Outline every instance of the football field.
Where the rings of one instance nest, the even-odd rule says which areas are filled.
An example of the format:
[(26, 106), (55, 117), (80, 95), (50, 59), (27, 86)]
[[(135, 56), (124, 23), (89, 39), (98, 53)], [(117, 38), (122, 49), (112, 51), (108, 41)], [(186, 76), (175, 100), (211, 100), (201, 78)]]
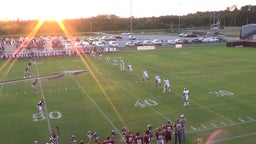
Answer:
[[(117, 131), (118, 143), (123, 143), (121, 137), (121, 128), (125, 127), (133, 133), (137, 131), (143, 136), (148, 124), (154, 128), (161, 127), (169, 120), (174, 123), (183, 113), (186, 119), (186, 139), (185, 144), (195, 144), (197, 139), (202, 138), (203, 143), (214, 144), (253, 144), (256, 140), (256, 101), (254, 97), (256, 93), (256, 48), (228, 48), (223, 44), (202, 44), (200, 45), (186, 45), (182, 48), (177, 49), (171, 46), (158, 47), (154, 50), (139, 51), (134, 48), (125, 48), (116, 53), (103, 54), (103, 56), (88, 57), (83, 55), (79, 56), (68, 56), (41, 58), (36, 58), (36, 63), (30, 68), (31, 77), (23, 79), (24, 71), (31, 58), (25, 59), (0, 60), (0, 127), (1, 143), (8, 144), (31, 144), (35, 139), (42, 143), (47, 143), (49, 134), (56, 130), (57, 125), (60, 130), (60, 144), (71, 144), (70, 137), (74, 134), (81, 140), (88, 142), (87, 131), (91, 130), (99, 133), (101, 143), (113, 130)], [(155, 75), (159, 75), (163, 81), (164, 77), (170, 80), (171, 92), (162, 93), (163, 86), (155, 87)], [(184, 106), (182, 95), (184, 87), (190, 90), (190, 106)], [(44, 116), (39, 115), (36, 105), (43, 98), (45, 99)], [(34, 79), (38, 79), (38, 93), (32, 93), (31, 83)], [(147, 70), (149, 74), (149, 80), (142, 81), (142, 70)], [(126, 71), (121, 71), (119, 65), (120, 59), (124, 60)], [(132, 64), (133, 72), (127, 73), (127, 64)], [(118, 59), (118, 66), (113, 66), (113, 59)], [(106, 62), (106, 57), (110, 57), (110, 63)], [(154, 138), (152, 143), (156, 143)], [(174, 137), (171, 143), (174, 143)]]

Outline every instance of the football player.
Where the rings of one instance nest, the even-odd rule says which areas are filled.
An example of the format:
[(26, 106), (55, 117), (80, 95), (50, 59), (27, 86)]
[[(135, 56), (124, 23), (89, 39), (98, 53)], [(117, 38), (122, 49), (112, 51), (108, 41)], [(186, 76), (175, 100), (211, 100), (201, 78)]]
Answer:
[(166, 78), (164, 78), (164, 82), (163, 93), (165, 93), (165, 91), (167, 88), (170, 93), (171, 91), (171, 89), (169, 80)]
[(31, 69), (27, 66), (25, 69), (24, 74), (24, 78), (29, 77), (31, 77), (30, 70)]
[(42, 98), (37, 104), (38, 111), (40, 116), (43, 117), (44, 116), (43, 109), (45, 102), (44, 98), (43, 100)]
[(107, 55), (106, 62), (106, 63), (110, 63), (110, 59), (112, 59), (108, 56)]
[(114, 144), (115, 143), (113, 139), (111, 139), (108, 135), (105, 140), (104, 139), (103, 144)]
[(157, 144), (164, 144), (164, 139), (165, 135), (164, 131), (161, 131), (163, 130), (159, 127), (160, 128), (156, 128), (155, 131), (154, 129), (155, 133)]
[(143, 139), (142, 135), (141, 137), (139, 133), (140, 132), (136, 132), (136, 134), (134, 138), (134, 144), (144, 144)]
[(146, 130), (145, 133), (145, 135), (143, 137), (144, 143), (147, 144), (151, 144), (152, 136), (149, 131), (150, 130)]
[(52, 132), (50, 136), (49, 137), (50, 144), (59, 144), (59, 138), (60, 132), (59, 134), (59, 129), (60, 128), (56, 127), (57, 132)]
[(89, 130), (87, 133), (87, 136), (89, 140), (88, 144), (89, 143), (90, 143), (94, 135), (93, 131)]
[(125, 136), (127, 132), (126, 128), (124, 127), (123, 126), (121, 130), (122, 136), (122, 138), (125, 143)]
[(125, 143), (128, 144), (132, 144), (134, 140), (134, 136), (135, 137), (131, 132), (132, 131), (128, 131), (127, 135), (125, 137)]
[(33, 93), (37, 93), (39, 91), (37, 89), (38, 79), (34, 79), (36, 80), (33, 80), (31, 85)]
[(155, 83), (156, 81), (155, 86), (156, 87), (161, 86), (161, 79), (159, 75), (156, 75), (155, 78)]
[(112, 130), (111, 133), (111, 135), (114, 141), (116, 142), (117, 133), (116, 130)]
[(183, 96), (184, 106), (188, 106), (189, 104), (189, 90), (186, 88), (184, 88), (183, 92)]
[(144, 79), (145, 79), (149, 80), (149, 76), (147, 71), (145, 70), (143, 70), (143, 77), (142, 81), (144, 81)]
[(114, 58), (113, 61), (113, 65), (115, 68), (118, 64), (118, 62), (116, 58)]
[(122, 58), (120, 61), (120, 70), (123, 71), (125, 70), (124, 60)]
[(99, 140), (99, 135), (96, 131), (95, 133), (94, 131), (93, 136), (95, 140)]
[(34, 144), (38, 144), (40, 143), (36, 140), (32, 143)]
[(77, 137), (74, 135), (73, 134), (70, 138), (70, 139), (72, 143), (72, 144), (76, 144), (77, 142)]
[(128, 73), (132, 73), (133, 71), (132, 65), (129, 63), (128, 66)]
[(165, 128), (165, 138), (166, 144), (170, 144), (171, 143), (172, 135), (173, 127), (170, 120), (168, 120), (167, 123), (164, 128)]

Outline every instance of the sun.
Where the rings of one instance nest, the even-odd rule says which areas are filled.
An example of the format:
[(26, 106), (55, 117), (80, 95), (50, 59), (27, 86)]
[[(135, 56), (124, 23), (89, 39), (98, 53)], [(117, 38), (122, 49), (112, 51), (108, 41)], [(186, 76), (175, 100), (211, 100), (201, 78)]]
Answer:
[(0, 21), (7, 22), (9, 21), (9, 18), (5, 17), (5, 18), (0, 19)]
[(37, 18), (41, 21), (61, 21), (65, 18), (59, 17), (61, 16), (49, 15), (42, 15), (44, 16), (40, 16)]

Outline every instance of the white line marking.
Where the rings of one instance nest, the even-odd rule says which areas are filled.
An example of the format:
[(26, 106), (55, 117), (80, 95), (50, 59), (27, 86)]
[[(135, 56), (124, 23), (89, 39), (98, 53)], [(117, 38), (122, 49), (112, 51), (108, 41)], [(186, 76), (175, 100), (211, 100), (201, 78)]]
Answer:
[[(46, 104), (46, 100), (44, 103), (44, 109), (47, 121), (49, 133), (51, 134), (52, 132), (51, 126), (48, 113)], [(40, 78), (39, 80), (38, 78), (39, 84), (41, 95), (41, 97), (45, 100), (44, 92), (42, 86)], [(37, 65), (35, 65), (37, 74), (39, 77), (39, 73)]]
[(228, 125), (222, 121), (219, 122), (223, 125)]
[(212, 126), (217, 127), (217, 125), (213, 123), (211, 123)]
[[(197, 130), (201, 132), (203, 131), (214, 130), (215, 129), (226, 128), (234, 126), (242, 125), (250, 123), (252, 123), (256, 122), (256, 120), (252, 120), (254, 121), (248, 121), (243, 123), (239, 122), (240, 123), (235, 123), (229, 124), (225, 126), (215, 127), (211, 127), (207, 129), (203, 129)], [(188, 135), (190, 133), (194, 133), (194, 131), (187, 131)]]
[[(98, 105), (94, 100), (92, 97), (82, 86), (74, 77), (75, 76), (71, 75), (70, 76), (74, 81), (77, 85), (82, 91), (90, 100), (98, 110), (109, 123), (116, 131), (117, 129), (118, 134), (121, 136), (122, 136), (120, 131), (119, 130), (113, 123), (110, 119)], [(65, 67), (61, 64), (58, 62), (58, 63), (65, 71)], [(73, 86), (73, 90), (75, 89)]]
[(195, 127), (191, 126), (191, 127), (194, 131), (198, 131), (197, 130)]
[(206, 129), (207, 127), (203, 125), (201, 125), (202, 127)]
[(239, 119), (240, 121), (244, 123), (246, 121), (240, 118)]
[(247, 118), (251, 121), (255, 120), (254, 119), (250, 117), (247, 116)]
[(240, 135), (232, 137), (221, 139), (207, 142), (204, 144), (213, 144), (225, 141), (237, 139), (246, 137), (256, 135), (256, 133), (247, 133), (249, 134)]
[[(119, 84), (115, 84), (127, 93), (135, 98), (140, 101), (144, 101), (132, 93), (131, 92), (120, 85)], [(158, 111), (152, 107), (147, 107), (149, 108), (155, 112), (159, 115), (167, 120), (169, 120), (173, 123), (170, 119), (171, 118), (169, 118)], [(109, 79), (107, 80), (111, 81), (114, 85), (115, 83), (113, 80)]]

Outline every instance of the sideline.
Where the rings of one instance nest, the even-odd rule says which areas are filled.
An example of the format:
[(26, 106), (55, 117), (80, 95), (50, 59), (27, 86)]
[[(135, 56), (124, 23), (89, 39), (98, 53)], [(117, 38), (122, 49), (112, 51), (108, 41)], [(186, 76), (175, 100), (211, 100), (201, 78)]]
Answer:
[(225, 138), (217, 140), (207, 142), (204, 144), (215, 144), (215, 143), (227, 141), (237, 139), (246, 137), (256, 135), (256, 131), (255, 133), (250, 133), (242, 135), (235, 136), (233, 137)]

